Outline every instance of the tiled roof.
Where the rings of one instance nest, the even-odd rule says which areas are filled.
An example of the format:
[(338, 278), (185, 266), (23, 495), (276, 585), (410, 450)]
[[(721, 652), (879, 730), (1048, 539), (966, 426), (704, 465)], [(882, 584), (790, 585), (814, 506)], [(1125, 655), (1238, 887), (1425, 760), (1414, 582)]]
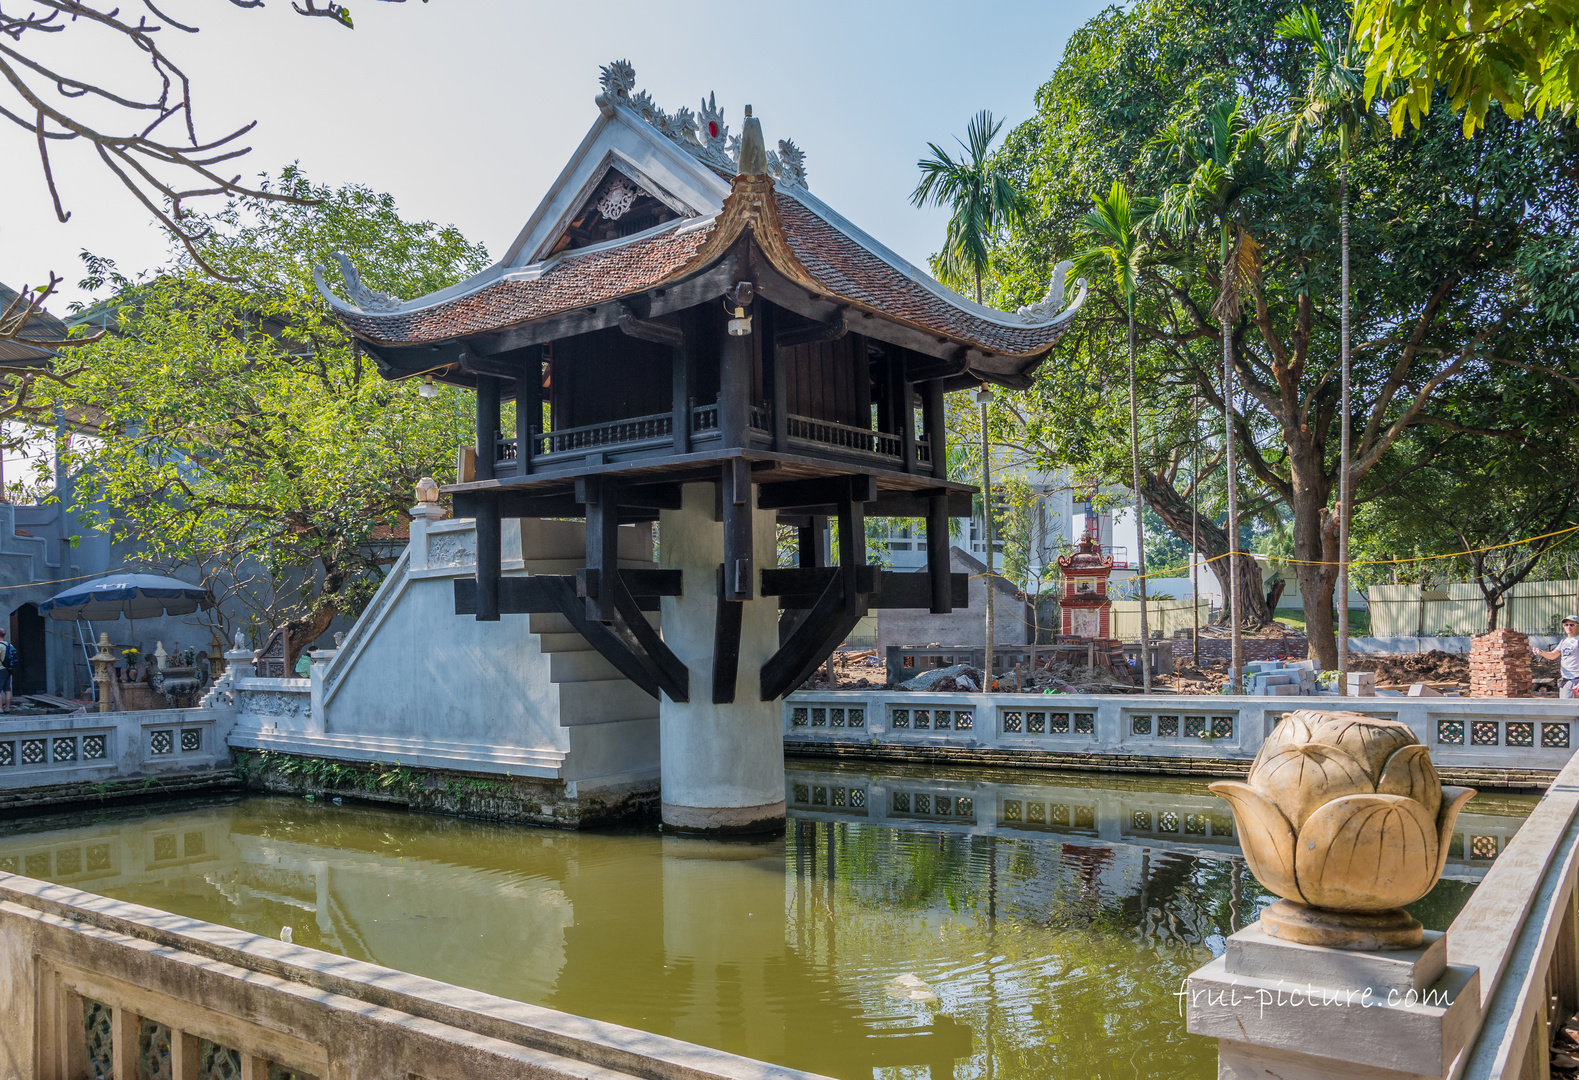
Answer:
[(790, 249), (803, 268), (830, 293), (935, 333), (981, 346), (985, 351), (1024, 356), (1047, 350), (1059, 339), (1068, 323), (1014, 326), (985, 319), (945, 299), (863, 246), (793, 196), (776, 191), (778, 213)]
[[(501, 280), (464, 296), (415, 310), (374, 313), (342, 310), (341, 316), (354, 332), (370, 341), (392, 344), (436, 343), (525, 323), (644, 291), (668, 280), (704, 269), (744, 228), (751, 227), (773, 263), (798, 263), (780, 269), (830, 295), (930, 333), (1001, 355), (1027, 358), (1046, 352), (1063, 333), (1069, 322), (1016, 325), (1011, 314), (994, 321), (954, 302), (885, 259), (798, 198), (772, 187), (771, 181), (739, 179), (723, 214), (707, 227), (667, 231), (618, 246), (564, 258), (533, 280)], [(763, 229), (783, 235), (762, 236)]]
[(566, 258), (533, 280), (508, 280), (497, 282), (465, 296), (414, 311), (383, 313), (348, 312), (340, 316), (355, 333), (375, 342), (416, 344), (438, 342), (527, 322), (642, 291), (678, 273), (693, 259), (711, 230), (700, 228), (677, 234), (675, 229), (606, 250)]

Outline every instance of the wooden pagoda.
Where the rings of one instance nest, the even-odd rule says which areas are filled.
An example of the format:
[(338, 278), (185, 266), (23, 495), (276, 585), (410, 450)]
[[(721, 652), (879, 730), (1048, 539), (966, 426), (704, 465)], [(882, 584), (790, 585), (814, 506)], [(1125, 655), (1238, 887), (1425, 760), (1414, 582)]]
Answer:
[[(339, 256), (349, 301), (319, 287), (386, 378), (437, 380), (476, 389), (476, 461), (448, 488), (457, 517), (476, 517), (478, 541), (476, 580), (457, 583), (456, 612), (494, 621), (503, 613), (559, 612), (623, 673), (654, 695), (690, 701), (688, 670), (642, 614), (681, 589), (679, 570), (622, 570), (615, 564), (615, 527), (679, 508), (682, 484), (712, 483), (725, 545), (718, 573), (712, 702), (735, 700), (741, 604), (764, 596), (778, 599), (781, 646), (760, 668), (760, 699), (774, 701), (799, 685), (873, 607), (926, 607), (941, 614), (965, 603), (965, 576), (949, 574), (948, 518), (969, 515), (972, 488), (946, 476), (944, 394), (984, 382), (1021, 388), (1066, 328), (1082, 296), (1065, 310), (1061, 267), (1046, 300), (1011, 314), (988, 309), (946, 289), (862, 232), (809, 192), (802, 153), (787, 139), (770, 153), (748, 105), (741, 137), (732, 139), (711, 97), (695, 112), (665, 113), (634, 88), (634, 71), (622, 61), (603, 69), (599, 120), (501, 262), (468, 281), (430, 296), (403, 301), (363, 287), (349, 259)], [(501, 577), (500, 520), (512, 516), (586, 519), (586, 564), (572, 576)], [(926, 521), (928, 574), (889, 574), (865, 564), (864, 519), (911, 516)], [(799, 565), (784, 569), (753, 564), (753, 507), (799, 529)], [(515, 430), (501, 431), (501, 402), (515, 401)], [(819, 537), (831, 524), (838, 561), (830, 563)]]

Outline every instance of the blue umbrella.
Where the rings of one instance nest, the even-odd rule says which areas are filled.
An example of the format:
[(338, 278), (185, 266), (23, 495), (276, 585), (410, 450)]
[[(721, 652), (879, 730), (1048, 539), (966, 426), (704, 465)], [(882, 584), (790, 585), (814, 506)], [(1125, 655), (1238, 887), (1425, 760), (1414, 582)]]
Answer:
[(173, 578), (146, 574), (120, 574), (77, 585), (38, 605), (41, 613), (58, 620), (112, 620), (124, 617), (134, 620), (169, 615), (181, 615), (213, 607), (214, 601), (205, 588)]

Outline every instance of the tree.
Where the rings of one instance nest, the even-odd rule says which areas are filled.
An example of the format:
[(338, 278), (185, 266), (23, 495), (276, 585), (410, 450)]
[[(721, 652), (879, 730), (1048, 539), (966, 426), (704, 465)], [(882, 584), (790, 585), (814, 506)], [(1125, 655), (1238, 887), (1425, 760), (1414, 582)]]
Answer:
[[(1402, 138), (1354, 145), (1350, 172), (1359, 200), (1351, 222), (1353, 483), (1356, 505), (1387, 495), (1367, 478), (1402, 436), (1419, 427), (1448, 431), (1470, 424), (1447, 404), (1496, 385), (1503, 372), (1538, 366), (1549, 383), (1579, 374), (1572, 329), (1535, 335), (1531, 327), (1579, 307), (1573, 236), (1579, 232), (1579, 141), (1571, 125), (1490, 114), (1483, 135), (1467, 141), (1439, 112)], [(997, 156), (1038, 204), (1033, 226), (1014, 232), (994, 250), (992, 279), (983, 286), (1000, 307), (1036, 297), (1052, 263), (1081, 244), (1076, 225), (1091, 192), (1122, 178), (1130, 190), (1162, 192), (1191, 174), (1158, 150), (1155, 140), (1175, 124), (1198, 131), (1231, 87), (1249, 121), (1283, 114), (1307, 89), (1312, 54), (1274, 33), (1279, 13), (1243, 0), (1143, 0), (1130, 8), (1108, 10), (1073, 36), (1060, 67), (1039, 93), (1037, 115), (1007, 136)], [(1314, 658), (1326, 668), (1337, 663), (1331, 609), (1337, 554), (1334, 497), (1339, 429), (1338, 268), (1329, 254), (1340, 242), (1328, 145), (1316, 144), (1303, 160), (1278, 164), (1276, 183), (1243, 203), (1259, 249), (1259, 269), (1229, 335), (1236, 379), (1245, 391), (1234, 417), (1239, 496), (1286, 506)], [(1143, 269), (1136, 301), (1137, 363), (1154, 456), (1142, 462), (1148, 502), (1171, 526), (1188, 523), (1189, 500), (1168, 487), (1177, 444), (1187, 445), (1192, 400), (1221, 409), (1220, 239), (1217, 229), (1158, 233), (1156, 265)], [(1095, 287), (1085, 313), (1040, 369), (1037, 386), (1006, 401), (1064, 461), (1112, 465), (1100, 428), (1110, 416), (1102, 370), (1127, 316), (1117, 293)], [(1493, 415), (1479, 437), (1516, 439), (1518, 427)], [(1321, 0), (1313, 6), (1329, 23), (1342, 15), (1336, 0)], [(1220, 436), (1202, 458), (1226, 451)]]
[(1314, 61), (1306, 95), (1292, 116), (1290, 147), (1295, 156), (1306, 139), (1332, 138), (1337, 142), (1339, 159), (1341, 273), (1340, 296), (1340, 401), (1338, 413), (1341, 439), (1338, 473), (1338, 558), (1336, 594), (1338, 599), (1337, 662), (1340, 692), (1347, 694), (1348, 646), (1349, 538), (1352, 509), (1350, 393), (1350, 259), (1349, 242), (1350, 208), (1349, 172), (1352, 148), (1361, 130), (1375, 121), (1363, 96), (1363, 61), (1352, 35), (1326, 37), (1315, 10), (1304, 6), (1278, 23), (1276, 32), (1285, 39), (1303, 42), (1311, 48)]
[(917, 162), (922, 176), (910, 199), (918, 208), (930, 204), (951, 207), (945, 243), (937, 262), (945, 280), (960, 282), (974, 280), (976, 301), (982, 303), (982, 277), (989, 271), (990, 246), (1000, 231), (1023, 222), (1029, 204), (1006, 171), (993, 165), (990, 148), (1004, 122), (983, 109), (968, 124), (966, 140), (960, 142), (965, 155), (956, 160), (936, 143), (928, 143), (932, 155)]
[[(928, 143), (933, 156), (917, 161), (922, 177), (911, 196), (914, 206), (949, 205), (952, 211), (944, 247), (937, 260), (945, 280), (974, 279), (976, 301), (982, 303), (982, 278), (989, 268), (989, 246), (1000, 230), (1023, 222), (1028, 203), (1006, 174), (992, 166), (990, 148), (1003, 123), (984, 109), (968, 125), (963, 157), (957, 161), (935, 143)], [(986, 605), (984, 682), (989, 689), (992, 684), (993, 653), (996, 642), (992, 581), (994, 570), (990, 453), (984, 451), (981, 474), (986, 526), (986, 557), (989, 601)], [(987, 430), (991, 393), (984, 386), (979, 396), (984, 437)]]
[[(1269, 162), (1268, 143), (1277, 130), (1274, 116), (1251, 121), (1241, 99), (1219, 101), (1207, 114), (1204, 134), (1190, 132), (1175, 123), (1158, 137), (1174, 159), (1188, 170), (1187, 177), (1167, 189), (1158, 217), (1175, 234), (1192, 233), (1205, 218), (1214, 218), (1218, 233), (1219, 289), (1212, 312), (1221, 325), (1225, 470), (1228, 486), (1228, 530), (1231, 537), (1239, 535), (1238, 480), (1235, 458), (1235, 412), (1233, 325), (1238, 322), (1241, 296), (1259, 285), (1261, 248), (1248, 226), (1246, 205), (1251, 197), (1269, 192), (1278, 179)], [(1231, 632), (1230, 691), (1241, 691), (1243, 656), (1241, 637), (1244, 625), (1239, 572), (1230, 575), (1230, 620)], [(1248, 558), (1237, 551), (1230, 552), (1230, 561)]]
[[(141, 0), (132, 12), (82, 0), (11, 0), (0, 8), (0, 115), (27, 131), (36, 141), (44, 183), (59, 221), (69, 220), (56, 184), (50, 148), (78, 142), (91, 145), (103, 165), (186, 250), (187, 258), (212, 273), (201, 251), (206, 219), (194, 215), (188, 202), (212, 195), (258, 198), (289, 197), (246, 186), (226, 170), (250, 149), (237, 142), (256, 125), (254, 121), (216, 138), (201, 138), (196, 131), (191, 82), (164, 43), (172, 31), (196, 35), (198, 28), (159, 11), (150, 0)], [(145, 86), (109, 85), (105, 80), (103, 54), (91, 45), (108, 46), (112, 54), (147, 64)], [(300, 15), (327, 18), (349, 29), (353, 25), (349, 8), (332, 0), (320, 7), (314, 0), (291, 4)], [(228, 0), (236, 8), (262, 8), (262, 0)]]
[(418, 478), (446, 471), (471, 430), (465, 395), (444, 388), (432, 402), (418, 396), (416, 385), (386, 383), (351, 342), (315, 289), (310, 272), (335, 249), (351, 252), (369, 285), (397, 294), (422, 296), (481, 270), (487, 254), (450, 227), (404, 221), (391, 198), (354, 185), (331, 191), (289, 168), (276, 182), (259, 185), (267, 194), (287, 193), (289, 201), (241, 196), (205, 224), (200, 256), (237, 284), (216, 283), (185, 257), (152, 279), (132, 282), (98, 261), (84, 287), (111, 285), (117, 331), (79, 352), (82, 370), (56, 397), (61, 406), (98, 416), (98, 438), (79, 450), (74, 459), (83, 506), (99, 500), (115, 517), (100, 525), (162, 561), (222, 563), (233, 581), (262, 566), (274, 595), (266, 614), (271, 625), (286, 625), (298, 650), (319, 636), (337, 614), (355, 616), (376, 587)]
[[(1140, 426), (1135, 354), (1135, 294), (1146, 249), (1140, 233), (1158, 209), (1155, 199), (1131, 200), (1122, 183), (1115, 181), (1107, 198), (1093, 197), (1095, 208), (1082, 219), (1083, 230), (1096, 244), (1076, 257), (1070, 272), (1080, 277), (1108, 274), (1124, 299), (1128, 321), (1126, 339), (1128, 360), (1130, 449), (1137, 536), (1140, 612), (1140, 634), (1143, 645), (1149, 640), (1147, 613), (1146, 548), (1140, 458)], [(1150, 693), (1152, 676), (1148, 647), (1140, 650), (1144, 691)]]
[(1468, 576), (1479, 587), (1485, 606), (1485, 630), (1497, 629), (1511, 589), (1533, 578), (1549, 556), (1564, 547), (1573, 548), (1575, 534), (1566, 530), (1579, 523), (1579, 456), (1573, 449), (1571, 424), (1554, 437), (1552, 431), (1524, 443), (1473, 438), (1457, 432), (1411, 438), (1389, 466), (1393, 497), (1366, 522), (1371, 534), (1363, 550), (1385, 571), (1393, 558), (1411, 558), (1423, 561), (1404, 565), (1407, 578), (1433, 583), (1448, 580), (1447, 574)]
[(1572, 118), (1579, 95), (1579, 3), (1570, 0), (1357, 0), (1354, 10), (1357, 44), (1368, 53), (1365, 68), (1366, 100), (1398, 88), (1389, 110), (1394, 134), (1401, 134), (1405, 120), (1418, 129), (1439, 87), (1450, 98), (1450, 111), (1463, 113), (1462, 130), (1466, 138), (1483, 128), (1493, 101), (1515, 120), (1529, 113), (1543, 118), (1548, 110)]

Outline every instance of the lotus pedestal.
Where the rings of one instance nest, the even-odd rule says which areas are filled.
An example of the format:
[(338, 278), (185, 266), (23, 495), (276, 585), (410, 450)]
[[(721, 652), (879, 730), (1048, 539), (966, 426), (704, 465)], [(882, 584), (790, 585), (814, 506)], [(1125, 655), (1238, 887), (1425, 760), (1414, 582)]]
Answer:
[(1333, 912), (1283, 899), (1275, 902), (1260, 914), (1260, 927), (1269, 937), (1293, 943), (1342, 949), (1370, 951), (1416, 949), (1424, 944), (1424, 932), (1422, 924), (1401, 907), (1373, 912)]

